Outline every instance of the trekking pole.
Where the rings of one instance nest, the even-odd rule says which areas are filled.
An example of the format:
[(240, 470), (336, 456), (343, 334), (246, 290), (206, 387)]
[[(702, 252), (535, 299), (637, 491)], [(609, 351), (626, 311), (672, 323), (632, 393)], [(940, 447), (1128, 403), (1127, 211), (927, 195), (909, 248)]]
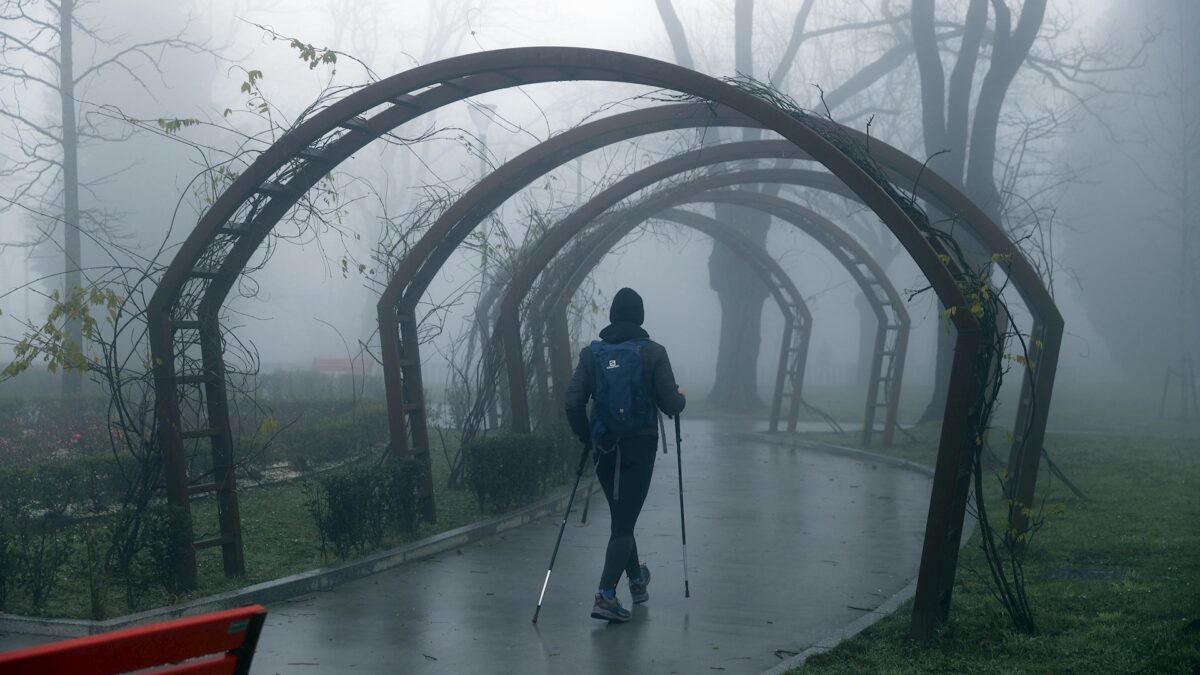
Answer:
[(657, 414), (663, 452), (664, 456), (668, 454), (668, 442), (664, 422), (661, 414)]
[(591, 444), (585, 442), (579, 465), (575, 482), (569, 497), (567, 507), (563, 516), (556, 542), (550, 561), (532, 621), (536, 625), (538, 618), (553, 566), (557, 556), (576, 493), (578, 489), (587, 460), (591, 452)]
[(681, 430), (680, 415), (678, 414), (674, 417), (675, 424), (678, 471), (680, 508), (683, 561), (683, 571), (685, 587), (685, 598), (690, 598), (690, 590), (688, 576), (686, 529), (684, 513), (684, 505), (682, 471), (681, 446)]

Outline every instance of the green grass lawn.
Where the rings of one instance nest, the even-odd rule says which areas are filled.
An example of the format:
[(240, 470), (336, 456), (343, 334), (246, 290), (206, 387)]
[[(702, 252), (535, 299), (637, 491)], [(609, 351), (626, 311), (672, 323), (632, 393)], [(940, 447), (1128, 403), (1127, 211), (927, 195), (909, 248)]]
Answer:
[[(291, 483), (242, 491), (239, 495), (247, 573), (242, 579), (225, 578), (219, 547), (200, 551), (197, 558), (200, 588), (203, 595), (277, 578), (343, 561), (331, 553), (325, 560), (320, 557), (318, 532), (307, 506), (308, 497), (300, 483)], [(445, 487), (445, 464), (435, 456), (435, 496), (439, 520), (435, 523), (422, 523), (414, 537), (395, 534), (386, 535), (383, 548), (389, 548), (469, 524), (491, 516), (482, 513), (473, 494), (466, 490), (450, 490)], [(214, 528), (217, 522), (215, 504), (208, 503), (193, 511), (193, 518), (198, 530), (206, 524)]]
[[(1063, 507), (1034, 538), (1025, 563), (1028, 594), (1039, 632), (1027, 636), (1011, 630), (1001, 605), (989, 595), (985, 563), (976, 533), (961, 554), (950, 619), (930, 645), (920, 645), (907, 638), (911, 601), (864, 632), (827, 653), (812, 658), (793, 673), (1200, 673), (1200, 442), (1195, 438), (1050, 434), (1046, 445), (1065, 474), (1090, 497), (1090, 501), (1077, 500), (1058, 480), (1048, 481), (1044, 463), (1039, 488), (1049, 514), (1055, 504)], [(871, 449), (932, 466), (935, 449), (935, 429), (921, 429), (916, 442), (904, 438), (895, 449)], [(1116, 570), (1120, 579), (1081, 580), (1062, 577), (1064, 569)], [(853, 435), (806, 435), (846, 445), (854, 443)]]

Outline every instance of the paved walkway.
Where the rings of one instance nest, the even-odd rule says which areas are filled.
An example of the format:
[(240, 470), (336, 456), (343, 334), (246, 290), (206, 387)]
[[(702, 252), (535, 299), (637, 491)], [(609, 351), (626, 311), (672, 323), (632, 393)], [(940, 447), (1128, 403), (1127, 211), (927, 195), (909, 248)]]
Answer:
[[(649, 499), (638, 526), (639, 550), (654, 573), (649, 604), (636, 607), (632, 624), (611, 626), (588, 617), (607, 538), (607, 507), (597, 491), (587, 526), (578, 526), (578, 511), (570, 521), (537, 627), (530, 621), (560, 520), (551, 517), (453, 552), (339, 586), (332, 591), (272, 605), (252, 671), (257, 675), (280, 673), (570, 673), (761, 673), (870, 611), (909, 582), (916, 574), (930, 487), (930, 478), (892, 465), (742, 440), (724, 432), (736, 422), (686, 421), (683, 452), (692, 598), (683, 598), (676, 457), (659, 455)], [(0, 650), (44, 642), (44, 636), (0, 635)], [(623, 581), (618, 593), (628, 607), (628, 591)]]
[[(900, 468), (833, 455), (737, 440), (704, 421), (686, 422), (683, 451), (692, 598), (683, 598), (675, 453), (659, 457), (649, 499), (638, 528), (639, 549), (654, 573), (649, 604), (635, 608), (632, 624), (611, 626), (588, 618), (608, 531), (607, 509), (598, 493), (586, 527), (571, 517), (537, 627), (530, 622), (559, 523), (553, 517), (441, 556), (337, 587), (333, 591), (272, 605), (253, 670), (256, 674), (287, 673), (703, 673), (760, 673), (877, 606), (915, 577), (928, 500), (929, 478)], [(623, 581), (619, 593), (628, 607), (628, 591)]]

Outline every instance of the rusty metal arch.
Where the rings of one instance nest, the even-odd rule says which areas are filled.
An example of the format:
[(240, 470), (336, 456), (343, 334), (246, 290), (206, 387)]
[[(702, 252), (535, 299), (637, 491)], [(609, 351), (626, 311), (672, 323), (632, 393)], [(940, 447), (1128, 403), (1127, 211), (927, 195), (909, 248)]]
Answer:
[[(352, 152), (382, 134), (380, 116), (404, 121), (439, 106), (475, 94), (529, 83), (582, 79), (625, 82), (669, 89), (733, 108), (802, 148), (854, 190), (892, 231), (921, 270), (944, 306), (961, 308), (966, 303), (955, 281), (962, 273), (935, 239), (926, 239), (926, 222), (862, 156), (850, 157), (828, 137), (848, 138), (844, 129), (818, 118), (788, 111), (731, 84), (666, 62), (625, 54), (577, 48), (523, 48), (473, 54), (419, 67), (359, 90), (304, 121), (258, 157), (203, 216), (170, 265), (152, 299), (148, 314), (157, 395), (156, 404), (169, 498), (190, 519), (183, 445), (186, 433), (211, 440), (215, 463), (223, 534), (211, 544), (222, 546), (227, 574), (242, 569), (240, 530), (225, 523), (238, 520), (218, 318), (224, 299), (260, 243), (301, 194)], [(974, 397), (975, 361), (980, 324), (965, 310), (950, 317), (957, 331), (949, 397), (943, 426), (913, 625), (914, 635), (928, 636), (936, 622), (946, 617), (968, 487), (965, 472), (959, 471), (974, 435), (968, 416)], [(401, 294), (383, 299), (380, 332), (415, 329), (415, 316), (404, 315), (404, 291), (410, 282), (426, 283), (428, 257), (439, 247), (455, 248), (463, 237), (450, 225), (433, 240), (423, 238), (400, 266)], [(207, 411), (204, 428), (185, 430), (181, 424), (179, 387), (204, 386)], [(418, 353), (389, 353), (384, 349), (383, 359), (412, 363), (411, 378), (389, 384), (389, 395), (403, 400), (404, 391), (390, 391), (396, 384), (420, 392)], [(176, 370), (176, 347), (200, 350), (198, 371)], [(184, 585), (194, 584), (194, 552), (204, 541), (186, 547)], [(406, 415), (400, 415), (394, 450), (409, 450)], [(424, 492), (427, 514), (433, 515), (432, 493)], [(359, 116), (381, 106), (387, 109), (368, 120)], [(416, 414), (413, 425), (424, 425), (424, 414)], [(414, 449), (428, 459), (428, 447)], [(177, 331), (194, 337), (176, 339)]]
[[(778, 427), (784, 399), (791, 399), (787, 412), (790, 430), (795, 430), (813, 320), (802, 294), (786, 272), (763, 248), (732, 228), (708, 216), (680, 209), (666, 209), (654, 214), (653, 218), (666, 220), (686, 228), (695, 230), (727, 245), (743, 258), (763, 281), (785, 317), (771, 415), (772, 430)], [(549, 306), (549, 311), (533, 313), (549, 322), (551, 345), (551, 366), (556, 391), (561, 395), (571, 374), (569, 338), (561, 331), (566, 319), (565, 306), (586, 275), (626, 236), (647, 220), (632, 212), (608, 219), (591, 230), (568, 259), (562, 261), (563, 273), (547, 284), (548, 291), (539, 303), (536, 299), (531, 305)], [(561, 410), (561, 405), (552, 405), (551, 410)], [(552, 364), (555, 357), (560, 359), (559, 364)], [(567, 360), (565, 367), (561, 360), (563, 355)]]

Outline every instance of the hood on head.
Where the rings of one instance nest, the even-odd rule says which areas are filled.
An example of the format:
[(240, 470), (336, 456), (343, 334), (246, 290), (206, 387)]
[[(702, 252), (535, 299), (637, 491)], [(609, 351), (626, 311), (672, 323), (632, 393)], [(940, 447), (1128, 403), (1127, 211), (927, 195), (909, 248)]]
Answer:
[(642, 297), (635, 291), (626, 287), (619, 290), (614, 297), (610, 308), (609, 317), (611, 323), (629, 323), (638, 326), (644, 324), (644, 309)]

